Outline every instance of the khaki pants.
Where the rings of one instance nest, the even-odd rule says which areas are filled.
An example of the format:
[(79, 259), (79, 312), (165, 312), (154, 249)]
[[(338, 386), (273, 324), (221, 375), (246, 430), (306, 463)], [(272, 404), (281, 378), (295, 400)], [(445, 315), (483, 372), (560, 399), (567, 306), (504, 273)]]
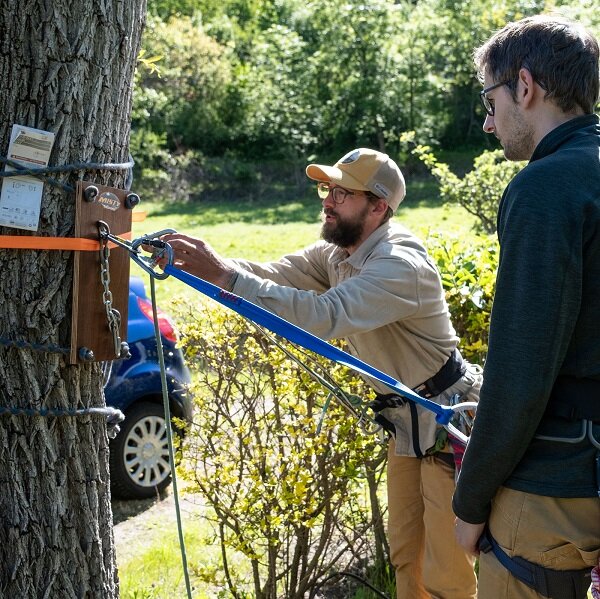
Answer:
[[(546, 497), (517, 491), (502, 487), (493, 500), (489, 524), (491, 533), (503, 550), (510, 556), (517, 555), (537, 564), (557, 570), (580, 569), (597, 565), (600, 552), (600, 498), (575, 499)], [(492, 553), (480, 555), (479, 578), (479, 599), (537, 599), (543, 597), (517, 580), (500, 564)]]
[(455, 485), (453, 468), (433, 457), (418, 458), (396, 456), (392, 441), (388, 454), (388, 532), (392, 563), (395, 569), (398, 599), (474, 599), (476, 595), (476, 579), (473, 568), (474, 559), (466, 554), (456, 542), (454, 534), (454, 515), (450, 506)]

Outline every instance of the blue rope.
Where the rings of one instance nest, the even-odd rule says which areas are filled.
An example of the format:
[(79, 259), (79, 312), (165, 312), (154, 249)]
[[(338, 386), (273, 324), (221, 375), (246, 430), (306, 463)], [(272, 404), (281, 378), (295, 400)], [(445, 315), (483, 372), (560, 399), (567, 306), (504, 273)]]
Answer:
[(169, 264), (164, 267), (164, 272), (183, 282), (225, 306), (261, 325), (284, 338), (305, 348), (318, 353), (325, 357), (381, 382), (403, 397), (410, 400), (435, 413), (437, 423), (443, 426), (448, 424), (454, 415), (454, 411), (449, 407), (440, 405), (419, 395), (414, 391), (392, 377), (346, 352), (324, 341), (312, 334), (259, 306), (204, 280), (176, 268)]

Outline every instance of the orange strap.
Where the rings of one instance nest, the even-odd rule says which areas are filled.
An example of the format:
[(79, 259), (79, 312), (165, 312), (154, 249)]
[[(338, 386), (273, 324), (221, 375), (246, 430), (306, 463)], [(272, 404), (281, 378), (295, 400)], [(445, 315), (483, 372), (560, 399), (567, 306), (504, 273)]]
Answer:
[[(0, 248), (46, 250), (67, 250), (90, 251), (100, 251), (100, 242), (96, 240), (84, 238), (41, 237), (39, 236), (6, 236), (0, 235)], [(131, 231), (118, 236), (127, 239), (131, 239)], [(118, 246), (110, 241), (107, 246), (112, 249)]]

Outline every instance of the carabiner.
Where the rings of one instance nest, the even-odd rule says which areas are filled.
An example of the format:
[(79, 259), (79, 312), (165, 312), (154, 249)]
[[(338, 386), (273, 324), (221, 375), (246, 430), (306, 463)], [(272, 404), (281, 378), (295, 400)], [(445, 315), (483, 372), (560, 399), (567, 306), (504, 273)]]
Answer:
[[(149, 234), (144, 235), (132, 241), (111, 234), (108, 224), (104, 221), (98, 221), (97, 224), (101, 241), (110, 241), (116, 245), (129, 251), (131, 259), (135, 262), (146, 272), (156, 279), (165, 279), (170, 275), (166, 272), (158, 273), (155, 268), (159, 261), (166, 257), (167, 265), (173, 265), (174, 257), (173, 251), (170, 245), (166, 242), (160, 239), (161, 235), (177, 232), (173, 229), (165, 229)], [(145, 256), (141, 254), (141, 246), (149, 246), (153, 248), (153, 252), (151, 256)]]
[(163, 248), (169, 244), (159, 239), (161, 237), (166, 234), (176, 233), (176, 229), (168, 229), (164, 229), (153, 233), (147, 234), (133, 240), (131, 247), (132, 247), (132, 250), (137, 252), (142, 245), (148, 245), (154, 247)]
[[(160, 259), (166, 258), (167, 265), (173, 265), (174, 255), (172, 247), (166, 242), (160, 239), (161, 235), (177, 232), (173, 229), (163, 229), (163, 230), (149, 234), (144, 235), (134, 240), (131, 247), (132, 252), (131, 257), (142, 269), (156, 279), (165, 279), (170, 275), (166, 272), (160, 273), (154, 270)], [(151, 256), (143, 256), (140, 252), (141, 246), (151, 246), (153, 249)]]
[[(450, 410), (452, 413), (461, 417), (465, 417), (470, 418), (469, 412), (476, 410), (478, 405), (477, 402), (461, 402), (463, 403), (458, 403), (446, 408)], [(443, 425), (446, 430), (466, 446), (468, 442), (469, 437), (455, 426), (452, 422)]]

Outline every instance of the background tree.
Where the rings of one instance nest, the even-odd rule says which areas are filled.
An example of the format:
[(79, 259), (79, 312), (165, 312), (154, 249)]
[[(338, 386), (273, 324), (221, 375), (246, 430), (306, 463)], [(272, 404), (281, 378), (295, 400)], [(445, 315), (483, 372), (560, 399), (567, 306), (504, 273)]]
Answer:
[[(402, 149), (397, 139), (405, 130), (416, 130), (419, 141), (446, 150), (477, 150), (494, 147), (495, 142), (481, 132), (482, 115), (477, 100), (478, 85), (472, 62), (472, 49), (508, 21), (537, 13), (558, 11), (578, 19), (597, 33), (600, 19), (589, 0), (498, 0), (492, 7), (484, 0), (466, 3), (455, 0), (349, 0), (343, 4), (335, 0), (196, 0), (150, 0), (150, 13), (186, 38), (188, 62), (178, 78), (169, 73), (169, 85), (163, 87), (170, 108), (179, 112), (178, 126), (168, 130), (166, 145), (178, 151), (198, 150), (212, 157), (231, 157), (257, 163), (270, 159), (293, 161), (297, 155), (335, 158), (352, 146), (373, 146), (397, 156)], [(145, 80), (141, 80), (139, 102), (152, 108), (153, 97), (144, 95)], [(207, 64), (219, 64), (213, 79), (206, 77), (211, 67), (192, 57), (207, 57)], [(194, 80), (188, 77), (190, 69), (201, 70), (206, 74)], [(213, 40), (215, 52), (209, 59), (206, 54), (208, 40)], [(170, 53), (164, 56), (164, 68), (169, 72), (172, 67)], [(150, 115), (146, 123), (138, 122), (140, 127), (156, 126)], [(144, 43), (155, 45), (151, 35)]]
[[(108, 441), (104, 416), (49, 417), (0, 415), (0, 597), (111, 598), (118, 596), (108, 474)], [(65, 165), (77, 162), (126, 162), (128, 157), (129, 120), (133, 77), (145, 12), (145, 2), (95, 1), (56, 2), (4, 0), (0, 5), (0, 72), (4, 83), (0, 101), (0, 138), (3, 154), (7, 151), (11, 127), (16, 123), (56, 133), (50, 165)], [(0, 250), (2, 273), (0, 280), (0, 338), (69, 346), (73, 252)], [(69, 366), (63, 354), (38, 352), (0, 345), (0, 406), (4, 408), (44, 408), (77, 409), (103, 405), (100, 364)], [(74, 225), (74, 195), (45, 184), (38, 236), (72, 236)], [(122, 172), (100, 171), (79, 173), (101, 184), (122, 187), (126, 175)], [(2, 227), (0, 234), (28, 234), (23, 231)], [(56, 178), (74, 184), (74, 176), (63, 173)]]
[(158, 57), (156, 70), (141, 69), (137, 77), (137, 89), (133, 125), (135, 132), (150, 128), (158, 133), (167, 135), (173, 149), (177, 152), (183, 147), (194, 147), (211, 154), (222, 152), (229, 139), (228, 123), (224, 119), (227, 113), (224, 107), (232, 76), (231, 50), (204, 33), (190, 17), (180, 17), (167, 22), (154, 18), (150, 19), (144, 33), (144, 48), (148, 57)]

